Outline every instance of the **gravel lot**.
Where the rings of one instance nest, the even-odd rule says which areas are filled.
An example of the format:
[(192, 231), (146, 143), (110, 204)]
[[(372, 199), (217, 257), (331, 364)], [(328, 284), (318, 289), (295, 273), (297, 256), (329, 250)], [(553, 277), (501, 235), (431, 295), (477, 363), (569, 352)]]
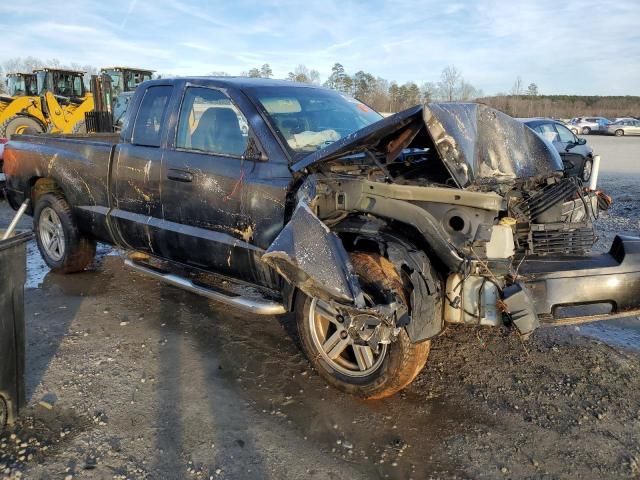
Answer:
[[(49, 272), (30, 243), (26, 297), (28, 407), (19, 423), (0, 436), (0, 478), (213, 478), (334, 478), (534, 478), (640, 478), (640, 319), (540, 330), (525, 344), (506, 330), (450, 328), (433, 343), (430, 361), (415, 383), (396, 397), (379, 402), (362, 402), (328, 388), (312, 370), (297, 345), (290, 317), (273, 318), (252, 317), (125, 270), (115, 251), (103, 246), (91, 271), (63, 277)], [(603, 249), (618, 231), (640, 235), (640, 168), (635, 175), (604, 174), (601, 185), (615, 197), (614, 207), (597, 221)], [(620, 171), (631, 167), (640, 155), (640, 138), (591, 137), (587, 138), (603, 157), (604, 170)], [(0, 227), (8, 223), (11, 213), (5, 203), (0, 204)]]

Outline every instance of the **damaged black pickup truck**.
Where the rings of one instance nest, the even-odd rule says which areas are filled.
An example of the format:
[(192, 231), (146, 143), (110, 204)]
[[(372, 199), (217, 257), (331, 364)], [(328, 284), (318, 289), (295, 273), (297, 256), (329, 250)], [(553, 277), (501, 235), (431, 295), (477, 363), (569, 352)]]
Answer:
[(596, 236), (592, 222), (607, 200), (575, 177), (565, 176), (558, 152), (526, 126), (495, 110), (477, 104), (434, 104), (419, 106), (384, 119), (366, 105), (331, 90), (287, 82), (232, 78), (186, 78), (146, 82), (136, 89), (120, 135), (52, 136), (13, 136), (5, 152), (8, 198), (14, 208), (30, 199), (38, 246), (49, 267), (60, 272), (79, 272), (92, 261), (97, 241), (109, 243), (131, 252), (125, 263), (138, 270), (188, 290), (257, 314), (295, 313), (302, 345), (313, 367), (333, 386), (365, 398), (379, 398), (393, 394), (410, 383), (423, 368), (432, 341), (447, 324), (510, 326), (526, 337), (541, 323), (564, 324), (640, 313), (640, 239), (616, 236), (609, 254), (591, 255)]

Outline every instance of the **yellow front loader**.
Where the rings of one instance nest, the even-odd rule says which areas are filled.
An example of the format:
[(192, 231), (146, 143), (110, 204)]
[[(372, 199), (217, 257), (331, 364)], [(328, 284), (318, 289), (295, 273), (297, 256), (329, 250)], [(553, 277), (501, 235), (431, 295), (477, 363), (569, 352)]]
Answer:
[(39, 133), (47, 130), (47, 122), (42, 107), (42, 102), (37, 89), (36, 75), (32, 73), (9, 73), (7, 77), (8, 96), (0, 95), (0, 137), (8, 138), (11, 134), (33, 132)]
[(55, 133), (86, 133), (85, 118), (85, 113), (94, 110), (94, 100), (91, 92), (86, 91), (84, 83), (84, 72), (78, 71), (46, 68), (34, 71), (37, 78), (38, 92), (42, 97), (44, 111), (48, 124), (48, 131)]
[(35, 96), (16, 97), (0, 114), (0, 137), (7, 138), (16, 133), (40, 133), (46, 131), (54, 133), (80, 133), (86, 131), (85, 124), (85, 113), (94, 109), (94, 103), (92, 94), (86, 91), (84, 84), (84, 72), (69, 70), (44, 68), (35, 71), (33, 75), (36, 86)]

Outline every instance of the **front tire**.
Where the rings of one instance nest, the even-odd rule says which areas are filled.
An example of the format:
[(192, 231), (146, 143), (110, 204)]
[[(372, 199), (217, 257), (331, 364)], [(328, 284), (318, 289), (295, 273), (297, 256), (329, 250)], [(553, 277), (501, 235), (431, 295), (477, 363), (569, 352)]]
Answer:
[(589, 135), (591, 132), (591, 128), (589, 127), (583, 127), (582, 132), (583, 135)]
[(69, 205), (63, 195), (58, 192), (47, 192), (37, 198), (34, 213), (34, 227), (38, 247), (43, 258), (52, 271), (59, 273), (72, 273), (84, 270), (92, 261), (96, 252), (96, 242), (81, 234), (78, 228)]
[(22, 115), (19, 115), (8, 118), (0, 127), (0, 137), (5, 138), (9, 138), (14, 134), (32, 134), (43, 133), (44, 129), (41, 123), (32, 117)]
[(619, 136), (619, 137), (624, 135), (624, 131), (621, 129), (617, 129), (615, 132), (615, 136)]
[[(365, 399), (379, 399), (393, 395), (411, 383), (425, 365), (430, 351), (430, 341), (415, 343), (411, 342), (403, 327), (395, 340), (388, 344), (380, 344), (378, 354), (370, 346), (355, 345), (344, 329), (340, 327), (340, 317), (327, 303), (317, 299), (308, 297), (301, 292), (296, 296), (295, 309), (298, 330), (303, 350), (313, 366), (329, 384), (342, 391)], [(372, 297), (388, 296), (389, 292), (394, 292), (406, 298), (401, 277), (389, 260), (377, 254), (353, 253), (351, 259), (356, 273), (365, 292)]]

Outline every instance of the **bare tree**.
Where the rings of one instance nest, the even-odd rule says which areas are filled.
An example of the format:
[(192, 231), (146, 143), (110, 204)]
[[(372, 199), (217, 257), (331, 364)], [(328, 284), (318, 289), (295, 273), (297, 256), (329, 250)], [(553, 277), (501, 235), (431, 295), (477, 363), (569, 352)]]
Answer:
[(287, 79), (293, 81), (303, 83), (315, 84), (319, 84), (320, 80), (320, 73), (316, 70), (307, 68), (304, 64), (299, 64), (293, 72), (289, 72)]
[(522, 80), (520, 76), (517, 76), (517, 77), (512, 87), (511, 94), (514, 95), (521, 95), (523, 92), (523, 84)]
[(441, 79), (438, 85), (439, 88), (445, 101), (451, 102), (456, 100), (458, 88), (458, 85), (461, 79), (461, 74), (454, 65), (449, 65), (441, 72)]
[(459, 100), (464, 101), (470, 101), (475, 99), (481, 96), (481, 92), (472, 85), (464, 80), (461, 80), (459, 88)]
[(537, 96), (539, 93), (537, 84), (533, 83), (530, 83), (527, 89), (527, 95), (533, 96)]
[(432, 82), (424, 82), (420, 88), (421, 92), (422, 102), (424, 103), (428, 103), (432, 102), (436, 99), (437, 95), (437, 86)]

